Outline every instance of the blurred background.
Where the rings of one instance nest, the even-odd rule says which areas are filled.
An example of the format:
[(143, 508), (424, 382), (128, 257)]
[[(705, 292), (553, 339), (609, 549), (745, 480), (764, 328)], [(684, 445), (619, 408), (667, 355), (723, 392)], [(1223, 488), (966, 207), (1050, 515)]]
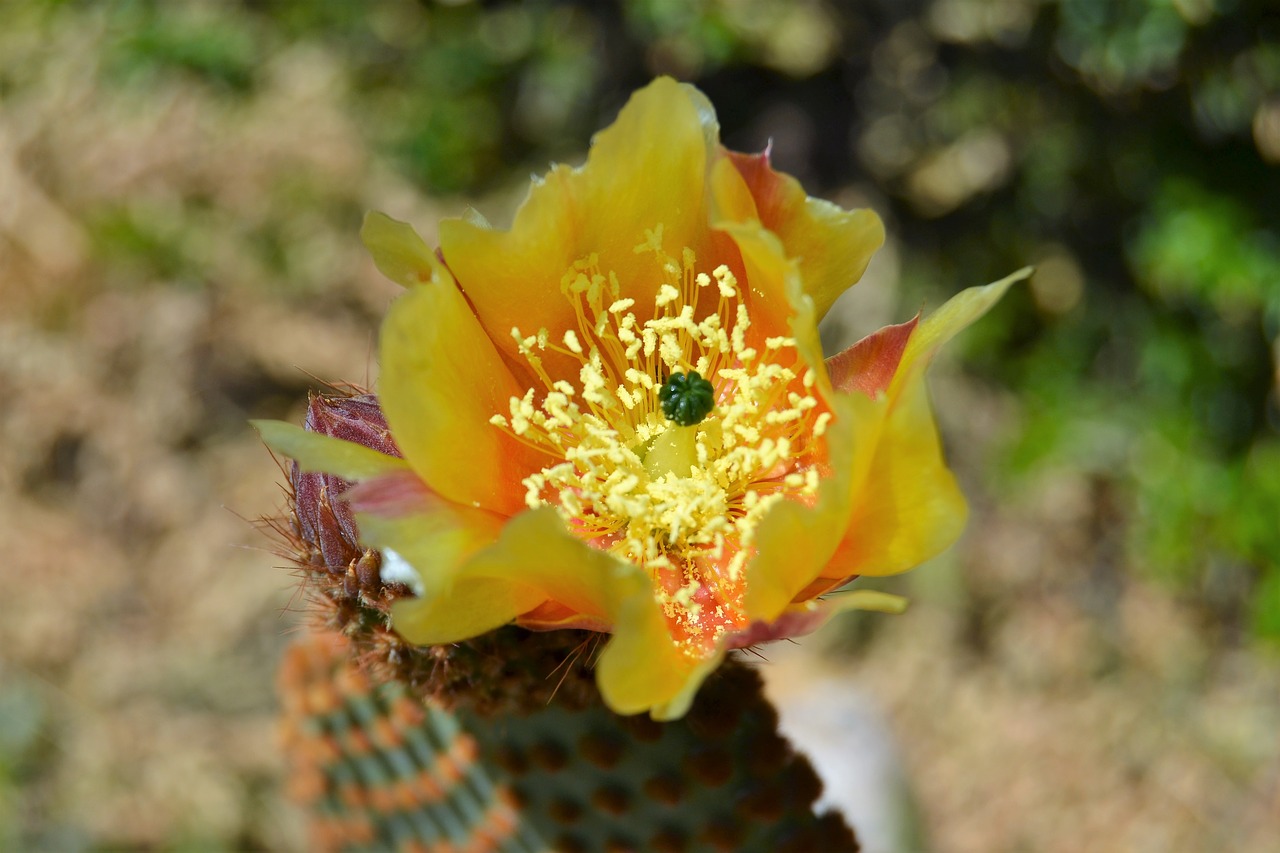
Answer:
[(630, 0), (626, 2), (45, 2), (9, 0), (0, 7), (0, 726), (0, 850), (299, 850), (303, 832), (281, 794), (272, 684), (275, 663), (300, 622), (294, 580), (252, 520), (281, 509), (280, 472), (245, 422), (250, 417), (299, 418), (307, 391), (327, 381), (375, 382), (375, 329), (396, 288), (376, 275), (356, 236), (365, 209), (384, 209), (434, 239), (436, 220), (475, 204), (497, 225), (507, 222), (533, 174), (555, 161), (581, 162), (590, 134), (609, 122), (629, 93), (660, 73), (697, 83), (717, 106), (726, 145), (751, 152), (772, 141), (774, 162), (819, 196), (881, 213), (890, 242), (823, 329), (829, 349), (1032, 262), (1038, 275), (959, 340), (932, 379), (949, 454), (974, 507), (967, 537), (943, 559), (880, 586), (914, 599), (905, 617), (857, 616), (807, 643), (808, 657), (778, 665), (774, 689), (799, 694), (835, 679), (861, 695), (892, 733), (904, 791), (895, 801), (898, 848), (946, 851), (1273, 850), (1280, 820), (1280, 12), (1267, 0)]

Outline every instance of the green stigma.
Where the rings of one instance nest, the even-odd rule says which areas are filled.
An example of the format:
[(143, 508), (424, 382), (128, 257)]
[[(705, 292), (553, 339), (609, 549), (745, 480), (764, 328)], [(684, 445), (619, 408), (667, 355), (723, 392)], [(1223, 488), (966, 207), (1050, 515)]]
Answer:
[(701, 422), (714, 409), (714, 387), (696, 371), (690, 371), (687, 375), (677, 372), (668, 376), (659, 390), (658, 395), (664, 416), (681, 426), (690, 426)]

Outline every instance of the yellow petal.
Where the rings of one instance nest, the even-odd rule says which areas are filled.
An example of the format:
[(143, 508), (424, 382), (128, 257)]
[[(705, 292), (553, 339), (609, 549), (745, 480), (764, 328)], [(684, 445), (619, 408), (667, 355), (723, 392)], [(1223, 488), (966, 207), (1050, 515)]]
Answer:
[(458, 642), (472, 638), (511, 623), (519, 614), (537, 606), (539, 602), (535, 591), (517, 584), (485, 579), (462, 579), (455, 582), (447, 594), (401, 599), (392, 604), (392, 625), (408, 642), (420, 645), (434, 645)]
[(470, 558), (499, 539), (504, 519), (491, 513), (435, 500), (421, 511), (393, 518), (369, 513), (356, 514), (363, 541), (373, 546), (392, 550), (418, 572), (423, 593), (417, 598), (403, 599), (393, 604), (392, 617), (394, 628), (411, 643), (424, 645), (454, 642), (473, 637), (512, 621), (518, 614), (538, 605), (541, 594), (521, 584), (466, 576), (464, 570)]
[(538, 597), (553, 600), (584, 614), (600, 617), (612, 626), (612, 634), (596, 665), (597, 681), (606, 705), (619, 714), (632, 714), (674, 702), (678, 708), (683, 693), (692, 691), (691, 681), (705, 676), (715, 665), (690, 657), (673, 642), (666, 622), (654, 598), (652, 584), (643, 569), (591, 547), (570, 534), (557, 513), (548, 506), (519, 515), (505, 526), (496, 544), (477, 553), (458, 572), (459, 581), (490, 581), (524, 586), (537, 591)]
[(723, 661), (726, 651), (722, 643), (713, 655), (702, 660), (686, 670), (687, 663), (681, 662), (676, 664), (677, 671), (683, 673), (684, 682), (679, 691), (672, 698), (654, 705), (650, 710), (650, 714), (653, 719), (661, 722), (679, 719), (688, 712), (702, 683)]
[(874, 441), (880, 418), (878, 404), (861, 396), (837, 395), (831, 401), (835, 418), (827, 432), (830, 474), (820, 483), (814, 506), (808, 507), (789, 501), (780, 502), (767, 513), (756, 529), (754, 544), (757, 552), (745, 567), (747, 581), (743, 607), (750, 619), (770, 621), (778, 617), (799, 593), (828, 565), (844, 535), (857, 487), (864, 479), (871, 460), (869, 453), (859, 452), (858, 442)]
[[(805, 290), (814, 300), (817, 318), (821, 319), (840, 295), (861, 277), (872, 255), (884, 243), (884, 227), (877, 214), (867, 209), (847, 211), (825, 200), (809, 197), (795, 178), (772, 170), (766, 154), (752, 155), (727, 152), (726, 160), (739, 172), (754, 203), (755, 214), (763, 226), (780, 237), (788, 257), (798, 259)], [(746, 209), (739, 199), (721, 212), (741, 216)]]
[(510, 515), (525, 508), (521, 478), (547, 465), (547, 457), (530, 449), (490, 423), (493, 414), (508, 412), (510, 398), (523, 393), (445, 270), (426, 286), (412, 288), (393, 303), (382, 328), (379, 390), (382, 405), (396, 442), (412, 468), (432, 489), (452, 501)]
[(476, 555), (463, 570), (468, 577), (489, 578), (521, 583), (539, 591), (543, 599), (554, 600), (580, 613), (612, 619), (622, 603), (634, 598), (647, 599), (652, 605), (653, 595), (647, 578), (640, 568), (588, 545), (571, 535), (555, 509), (545, 506), (521, 514), (508, 522), (494, 546)]
[(404, 460), (355, 443), (309, 431), (289, 423), (271, 420), (254, 420), (250, 423), (258, 430), (264, 442), (272, 449), (296, 461), (304, 471), (322, 471), (350, 480), (362, 480), (406, 469), (407, 464)]
[[(528, 335), (543, 327), (554, 331), (571, 327), (574, 318), (570, 304), (558, 295), (561, 279), (576, 261), (596, 254), (603, 274), (616, 273), (625, 296), (637, 299), (636, 315), (644, 316), (652, 305), (655, 290), (652, 255), (638, 255), (634, 248), (646, 242), (646, 232), (661, 227), (665, 251), (678, 258), (686, 246), (705, 258), (709, 239), (703, 198), (708, 149), (717, 132), (709, 106), (699, 92), (662, 77), (632, 96), (613, 125), (596, 135), (585, 166), (579, 169), (557, 166), (534, 186), (516, 215), (511, 231), (496, 231), (462, 219), (444, 220), (439, 227), (442, 253), (485, 327), (505, 353), (516, 355), (509, 331), (516, 326)], [(553, 375), (566, 375), (569, 359), (549, 353), (548, 362)]]
[(922, 374), (917, 370), (911, 382), (896, 394), (872, 452), (869, 469), (857, 493), (846, 536), (833, 566), (824, 575), (887, 575), (905, 571), (934, 556), (952, 544), (962, 531), (968, 514), (965, 501), (943, 458)]
[(991, 308), (1012, 284), (1031, 275), (1028, 267), (992, 284), (964, 290), (912, 329), (895, 373), (880, 402), (884, 416), (879, 428), (864, 428), (859, 440), (859, 469), (866, 472), (853, 480), (854, 500), (844, 541), (821, 577), (838, 578), (853, 575), (881, 576), (908, 570), (943, 551), (959, 537), (967, 518), (967, 505), (943, 457), (922, 374), (940, 347)]
[(649, 592), (647, 599), (638, 596), (626, 602), (616, 616), (614, 632), (596, 664), (596, 680), (604, 701), (615, 713), (626, 715), (656, 710), (655, 719), (673, 719), (683, 713), (702, 679), (720, 661), (718, 656), (701, 662), (684, 653), (671, 639), (667, 625)]
[[(801, 287), (795, 262), (787, 258), (776, 236), (757, 226), (726, 224), (720, 229), (731, 238), (741, 255), (745, 281), (739, 281), (752, 323), (747, 339), (754, 345), (762, 345), (765, 338), (778, 335), (793, 336), (797, 328), (801, 336), (796, 341), (807, 361), (821, 361), (821, 351), (812, 311), (812, 303)], [(798, 309), (805, 314), (800, 324), (790, 322)]]
[(968, 288), (955, 295), (921, 322), (912, 333), (899, 363), (896, 382), (906, 382), (913, 374), (927, 365), (945, 343), (982, 316), (997, 303), (1013, 284), (1026, 279), (1032, 274), (1034, 268), (1026, 267), (1002, 279), (987, 285)]
[(378, 269), (389, 279), (406, 287), (430, 281), (439, 262), (432, 250), (411, 226), (379, 212), (368, 212), (365, 217), (360, 234)]

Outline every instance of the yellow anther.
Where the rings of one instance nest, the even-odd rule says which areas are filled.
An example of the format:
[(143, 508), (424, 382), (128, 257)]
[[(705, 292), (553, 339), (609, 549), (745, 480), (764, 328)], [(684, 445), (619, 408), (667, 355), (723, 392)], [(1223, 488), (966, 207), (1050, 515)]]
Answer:
[(712, 274), (717, 283), (720, 295), (725, 298), (734, 298), (737, 294), (737, 283), (736, 278), (726, 265), (722, 264), (715, 269)]

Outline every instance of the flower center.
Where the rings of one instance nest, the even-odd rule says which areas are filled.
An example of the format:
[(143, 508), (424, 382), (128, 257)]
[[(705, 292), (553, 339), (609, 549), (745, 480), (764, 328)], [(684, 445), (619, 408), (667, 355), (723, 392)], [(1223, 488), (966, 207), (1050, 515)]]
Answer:
[(658, 396), (664, 416), (682, 426), (691, 426), (702, 422), (714, 407), (714, 387), (695, 370), (688, 374), (672, 373), (663, 384), (659, 391)]
[[(635, 251), (653, 256), (658, 284), (653, 317), (641, 321), (634, 312), (635, 300), (621, 297), (617, 275), (601, 271), (595, 255), (576, 262), (561, 280), (561, 292), (574, 308), (576, 328), (526, 335), (512, 329), (520, 353), (541, 385), (511, 399), (509, 415), (495, 414), (490, 422), (557, 460), (524, 480), (529, 506), (556, 505), (576, 534), (591, 544), (648, 569), (676, 636), (694, 646), (712, 642), (725, 630), (742, 626), (743, 567), (752, 552), (753, 533), (770, 507), (782, 499), (812, 500), (817, 488), (825, 428), (833, 416), (812, 392), (814, 377), (788, 336), (757, 339), (735, 275), (722, 264), (709, 274), (697, 271), (695, 254), (686, 248), (679, 262), (662, 251), (660, 226)], [(549, 374), (542, 357), (551, 351), (577, 363), (577, 382)]]

